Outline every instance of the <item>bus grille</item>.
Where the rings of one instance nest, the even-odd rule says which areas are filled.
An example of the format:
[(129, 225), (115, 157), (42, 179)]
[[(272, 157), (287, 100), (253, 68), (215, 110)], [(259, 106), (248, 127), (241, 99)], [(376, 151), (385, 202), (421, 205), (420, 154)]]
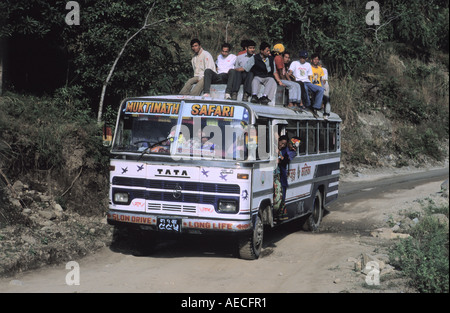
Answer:
[(175, 181), (153, 180), (142, 178), (116, 177), (117, 176), (112, 178), (112, 184), (122, 186), (137, 187), (141, 187), (151, 189), (159, 189), (174, 190), (177, 185), (184, 191), (209, 192), (214, 193), (221, 193), (238, 194), (240, 193), (240, 189), (239, 185), (233, 184), (225, 184), (203, 183), (188, 181)]
[[(151, 180), (139, 178), (113, 177), (112, 184), (112, 192), (125, 192), (129, 194), (130, 202), (134, 199), (143, 199), (147, 200), (147, 210), (166, 212), (196, 213), (196, 205), (199, 204), (211, 205), (217, 209), (219, 200), (233, 200), (239, 203), (240, 197), (240, 186), (236, 184), (222, 184), (176, 181)], [(175, 195), (173, 191), (181, 189), (179, 194)]]
[(187, 213), (196, 213), (196, 206), (194, 205), (188, 205), (172, 204), (153, 202), (149, 202), (148, 205), (148, 210), (154, 210), (152, 211), (158, 210), (162, 210), (170, 212)]

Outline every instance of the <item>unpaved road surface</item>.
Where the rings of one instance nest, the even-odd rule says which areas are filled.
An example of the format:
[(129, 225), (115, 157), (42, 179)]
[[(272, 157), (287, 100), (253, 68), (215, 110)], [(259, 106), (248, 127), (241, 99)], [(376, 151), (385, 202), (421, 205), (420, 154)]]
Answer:
[[(354, 292), (374, 292), (363, 288), (364, 279), (353, 270), (354, 266), (347, 258), (360, 256), (363, 252), (372, 253), (380, 247), (379, 239), (369, 235), (372, 230), (386, 225), (386, 217), (413, 200), (438, 192), (443, 181), (448, 180), (448, 168), (415, 174), (365, 180), (358, 179), (341, 182), (339, 200), (329, 208), (318, 233), (309, 233), (301, 230), (299, 223), (293, 222), (266, 231), (262, 255), (257, 261), (247, 261), (236, 258), (233, 254), (234, 248), (225, 238), (206, 239), (194, 237), (159, 242), (152, 254), (138, 256), (130, 249), (123, 247), (114, 249), (107, 247), (92, 255), (76, 261), (80, 268), (80, 285), (66, 285), (66, 277), (70, 271), (64, 264), (24, 273), (0, 280), (0, 292), (85, 292), (212, 293), (234, 293), (249, 292), (253, 293)], [(390, 284), (394, 286), (382, 286), (382, 292), (409, 292), (400, 284)]]

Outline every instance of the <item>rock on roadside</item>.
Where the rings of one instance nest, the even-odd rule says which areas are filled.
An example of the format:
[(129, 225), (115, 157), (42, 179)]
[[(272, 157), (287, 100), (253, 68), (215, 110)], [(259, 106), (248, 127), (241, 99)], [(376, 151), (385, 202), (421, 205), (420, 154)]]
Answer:
[(70, 210), (64, 210), (62, 206), (56, 202), (53, 196), (31, 189), (20, 181), (16, 181), (11, 188), (5, 189), (10, 206), (16, 216), (21, 216), (21, 223), (13, 223), (14, 226), (0, 226), (0, 277), (5, 276), (51, 264), (57, 264), (63, 262), (67, 262), (86, 255), (111, 243), (112, 237), (112, 227), (106, 223), (106, 216), (82, 216)]

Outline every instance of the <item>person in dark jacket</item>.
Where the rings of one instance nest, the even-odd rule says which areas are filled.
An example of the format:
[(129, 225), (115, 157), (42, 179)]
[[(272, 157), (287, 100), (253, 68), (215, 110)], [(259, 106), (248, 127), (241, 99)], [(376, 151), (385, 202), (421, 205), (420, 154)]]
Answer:
[[(270, 55), (270, 45), (263, 41), (260, 46), (260, 53), (254, 55), (249, 59), (244, 67), (246, 72), (253, 72), (254, 76), (252, 83), (252, 94), (251, 103), (269, 104), (274, 99), (276, 92), (277, 84), (284, 86), (275, 68), (274, 57)], [(258, 98), (258, 96), (260, 85), (264, 85), (264, 92), (261, 98)]]
[(282, 204), (279, 209), (278, 216), (278, 220), (281, 221), (289, 218), (287, 212), (285, 205), (286, 193), (288, 186), (288, 177), (289, 165), (292, 160), (297, 156), (297, 149), (300, 143), (300, 139), (297, 137), (293, 137), (290, 139), (285, 135), (281, 136), (279, 140), (284, 139), (287, 141), (286, 146), (280, 151), (279, 156), (279, 161), (278, 165), (280, 173), (280, 180), (282, 192)]

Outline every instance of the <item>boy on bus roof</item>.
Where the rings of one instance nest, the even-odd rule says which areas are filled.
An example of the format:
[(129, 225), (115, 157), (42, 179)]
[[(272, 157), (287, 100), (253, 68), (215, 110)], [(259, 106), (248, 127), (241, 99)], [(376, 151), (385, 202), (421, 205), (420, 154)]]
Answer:
[(287, 88), (289, 94), (289, 98), (288, 107), (294, 109), (300, 109), (301, 99), (301, 89), (299, 84), (292, 81), (287, 73), (286, 66), (290, 61), (290, 52), (286, 51), (284, 45), (280, 43), (275, 45), (273, 51), (275, 66), (279, 76), (283, 84), (286, 85), (286, 90)]
[[(194, 55), (191, 61), (194, 73), (194, 77), (190, 78), (185, 84), (180, 93), (181, 95), (185, 95), (200, 96), (204, 86), (204, 73), (206, 69), (210, 69), (215, 72), (216, 70), (214, 60), (210, 53), (202, 48), (201, 44), (199, 40), (195, 38), (191, 40), (191, 48), (194, 53)], [(193, 89), (192, 87), (195, 85)]]
[[(322, 103), (324, 91), (322, 87), (315, 85), (311, 82), (313, 74), (311, 64), (306, 61), (308, 54), (307, 50), (302, 50), (299, 55), (301, 60), (292, 62), (289, 69), (289, 74), (294, 76), (296, 81), (300, 84), (304, 86), (305, 96), (304, 98), (305, 102), (306, 108), (310, 109), (313, 114), (316, 118), (318, 117), (317, 110), (320, 110), (322, 107)], [(309, 96), (309, 91), (315, 94), (314, 104), (312, 106)]]
[[(269, 104), (272, 100), (268, 97), (274, 97), (277, 89), (277, 84), (284, 86), (276, 70), (274, 63), (274, 57), (270, 55), (270, 45), (263, 41), (260, 46), (260, 53), (254, 55), (249, 59), (244, 67), (245, 71), (249, 72), (253, 72), (254, 76), (252, 83), (252, 94), (251, 103)], [(258, 99), (258, 94), (260, 85), (264, 85), (264, 93), (262, 97)]]

